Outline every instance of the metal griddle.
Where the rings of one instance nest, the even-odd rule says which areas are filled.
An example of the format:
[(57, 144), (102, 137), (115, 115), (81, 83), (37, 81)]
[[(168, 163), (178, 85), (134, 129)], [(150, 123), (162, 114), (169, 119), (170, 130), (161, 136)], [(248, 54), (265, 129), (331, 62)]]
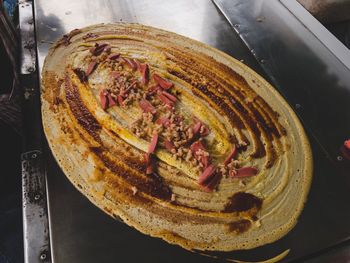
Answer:
[[(22, 43), (22, 62), (21, 73), (25, 94), (24, 108), (27, 138), (26, 143), (27, 152), (22, 155), (23, 183), (25, 262), (77, 262), (221, 262), (226, 258), (256, 261), (270, 258), (290, 248), (290, 254), (282, 261), (306, 260), (329, 248), (350, 239), (350, 162), (341, 156), (339, 149), (345, 139), (350, 136), (350, 52), (293, 0), (186, 0), (167, 1), (155, 0), (79, 0), (34, 0), (23, 0), (19, 2)], [(260, 74), (277, 88), (295, 110), (305, 126), (312, 146), (314, 158), (314, 178), (307, 203), (296, 227), (279, 241), (253, 250), (224, 253), (208, 253), (204, 256), (196, 252), (190, 252), (142, 234), (122, 223), (111, 218), (95, 207), (70, 184), (54, 160), (47, 146), (41, 126), (38, 77), (49, 47), (57, 38), (73, 29), (103, 22), (122, 22), (141, 23), (175, 32), (195, 39), (215, 47), (242, 61)]]

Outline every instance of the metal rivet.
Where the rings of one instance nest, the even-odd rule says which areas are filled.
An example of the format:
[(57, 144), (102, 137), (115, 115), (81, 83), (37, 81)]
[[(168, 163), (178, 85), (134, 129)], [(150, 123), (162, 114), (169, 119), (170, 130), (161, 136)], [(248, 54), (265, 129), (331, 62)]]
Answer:
[(40, 194), (36, 194), (34, 197), (34, 198), (37, 202), (41, 197), (41, 195)]
[(244, 61), (244, 59), (242, 59), (239, 61), (243, 63)]
[(32, 154), (31, 158), (33, 159), (37, 158), (37, 154), (35, 153), (33, 154)]
[(40, 256), (41, 261), (42, 260), (45, 260), (47, 257), (46, 253), (42, 253)]
[(28, 72), (32, 72), (30, 73), (34, 72), (34, 68), (32, 67), (28, 67), (27, 71), (28, 69)]
[(295, 108), (298, 109), (302, 108), (301, 107), (301, 105), (299, 104), (295, 104)]
[(340, 161), (344, 160), (343, 159), (343, 157), (339, 155), (338, 157), (337, 155), (337, 160)]
[(256, 20), (258, 22), (263, 22), (264, 19), (265, 21), (265, 17), (261, 16), (259, 17), (257, 17)]
[(234, 27), (239, 28), (241, 26), (239, 24), (235, 24)]
[(263, 60), (262, 58), (260, 61), (261, 64), (264, 64), (265, 62), (264, 58)]
[(30, 98), (31, 94), (30, 92), (26, 91), (24, 93), (24, 98), (27, 100)]

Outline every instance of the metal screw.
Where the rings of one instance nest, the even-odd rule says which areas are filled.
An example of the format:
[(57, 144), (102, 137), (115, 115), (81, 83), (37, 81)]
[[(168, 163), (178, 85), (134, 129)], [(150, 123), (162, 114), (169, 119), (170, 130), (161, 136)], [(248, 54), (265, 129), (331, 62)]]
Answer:
[(27, 71), (28, 69), (28, 73), (29, 71), (30, 73), (34, 72), (34, 68), (32, 67), (28, 67)]
[(302, 108), (301, 107), (301, 105), (299, 104), (295, 104), (295, 108), (298, 109)]
[(261, 64), (264, 64), (265, 62), (264, 58), (263, 60), (262, 58), (260, 61)]
[(338, 157), (337, 155), (337, 160), (340, 161), (344, 160), (343, 159), (343, 157), (339, 155)]
[(35, 153), (33, 154), (32, 154), (31, 158), (32, 156), (32, 160), (33, 159), (37, 158), (37, 154)]
[(46, 259), (47, 257), (46, 253), (45, 252), (41, 254), (40, 257), (40, 258), (42, 261)]
[(30, 92), (26, 91), (24, 93), (24, 97), (27, 101), (29, 99), (31, 95)]
[(41, 195), (40, 194), (36, 194), (34, 197), (34, 198), (37, 202), (41, 197)]
[(239, 24), (235, 24), (234, 27), (239, 28), (241, 26)]
[(265, 21), (265, 17), (261, 16), (262, 17), (257, 17), (256, 20), (258, 22), (263, 22), (264, 19)]

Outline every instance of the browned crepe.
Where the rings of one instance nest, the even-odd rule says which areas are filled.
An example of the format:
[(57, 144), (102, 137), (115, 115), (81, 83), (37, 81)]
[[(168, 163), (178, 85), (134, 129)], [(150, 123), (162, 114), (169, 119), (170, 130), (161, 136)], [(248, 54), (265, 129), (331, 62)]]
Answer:
[[(228, 251), (238, 249), (249, 249), (272, 242), (282, 237), (294, 226), (306, 200), (312, 176), (312, 157), (308, 141), (300, 122), (289, 106), (273, 87), (253, 71), (233, 58), (215, 49), (198, 42), (170, 32), (135, 24), (101, 24), (73, 31), (55, 43), (46, 58), (42, 74), (42, 116), (45, 133), (53, 153), (61, 168), (72, 183), (97, 206), (115, 218), (119, 217), (127, 224), (142, 232), (188, 249)], [(120, 53), (123, 58), (135, 59), (149, 66), (150, 76), (148, 87), (153, 83), (152, 76), (156, 73), (175, 85), (168, 91), (177, 96), (176, 110), (185, 116), (198, 119), (211, 131), (203, 140), (210, 155), (210, 161), (219, 168), (234, 146), (239, 150), (234, 159), (237, 167), (254, 167), (258, 174), (244, 177), (221, 175), (209, 188), (198, 182), (204, 168), (191, 166), (187, 161), (175, 157), (160, 144), (153, 155), (156, 163), (155, 173), (147, 174), (144, 155), (151, 141), (150, 137), (138, 138), (129, 126), (141, 113), (137, 103), (124, 107), (116, 105), (103, 110), (99, 96), (99, 91), (109, 79), (111, 63), (106, 63), (106, 55), (98, 55), (99, 66), (84, 80), (75, 69), (87, 72), (91, 54), (90, 50), (95, 44), (109, 43), (112, 54)], [(139, 73), (128, 70), (139, 79)], [(124, 64), (121, 68), (126, 69), (128, 65)]]

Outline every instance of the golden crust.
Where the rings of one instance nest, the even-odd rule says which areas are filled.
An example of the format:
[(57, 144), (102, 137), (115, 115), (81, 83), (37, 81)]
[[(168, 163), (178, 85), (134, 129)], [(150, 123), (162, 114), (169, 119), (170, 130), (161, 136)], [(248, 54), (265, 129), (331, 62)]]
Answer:
[[(113, 217), (119, 217), (129, 225), (148, 235), (162, 238), (168, 242), (189, 249), (228, 251), (238, 249), (249, 249), (275, 241), (284, 235), (294, 226), (306, 200), (312, 177), (312, 155), (306, 135), (296, 115), (276, 90), (255, 72), (235, 59), (213, 48), (193, 40), (165, 31), (136, 24), (100, 24), (74, 31), (54, 44), (45, 60), (42, 76), (42, 114), (44, 130), (51, 149), (61, 168), (72, 183), (97, 206)], [(257, 176), (240, 180), (229, 178), (222, 178), (215, 192), (205, 193), (197, 183), (198, 171), (190, 168), (161, 149), (155, 153), (159, 160), (158, 179), (145, 175), (142, 156), (147, 149), (147, 140), (138, 139), (122, 125), (121, 116), (124, 120), (133, 117), (133, 109), (129, 109), (126, 114), (121, 108), (102, 110), (93, 87), (105, 79), (103, 66), (99, 67), (88, 83), (82, 83), (71, 69), (83, 64), (88, 47), (95, 43), (107, 42), (123, 56), (136, 58), (148, 64), (152, 72), (156, 72), (169, 79), (175, 84), (174, 89), (180, 92), (181, 110), (204, 120), (212, 132), (208, 144), (218, 163), (225, 157), (232, 143), (244, 148), (237, 159), (242, 165), (253, 165), (260, 170)], [(245, 198), (244, 209), (238, 209), (237, 203)], [(247, 197), (252, 203), (247, 205)]]

